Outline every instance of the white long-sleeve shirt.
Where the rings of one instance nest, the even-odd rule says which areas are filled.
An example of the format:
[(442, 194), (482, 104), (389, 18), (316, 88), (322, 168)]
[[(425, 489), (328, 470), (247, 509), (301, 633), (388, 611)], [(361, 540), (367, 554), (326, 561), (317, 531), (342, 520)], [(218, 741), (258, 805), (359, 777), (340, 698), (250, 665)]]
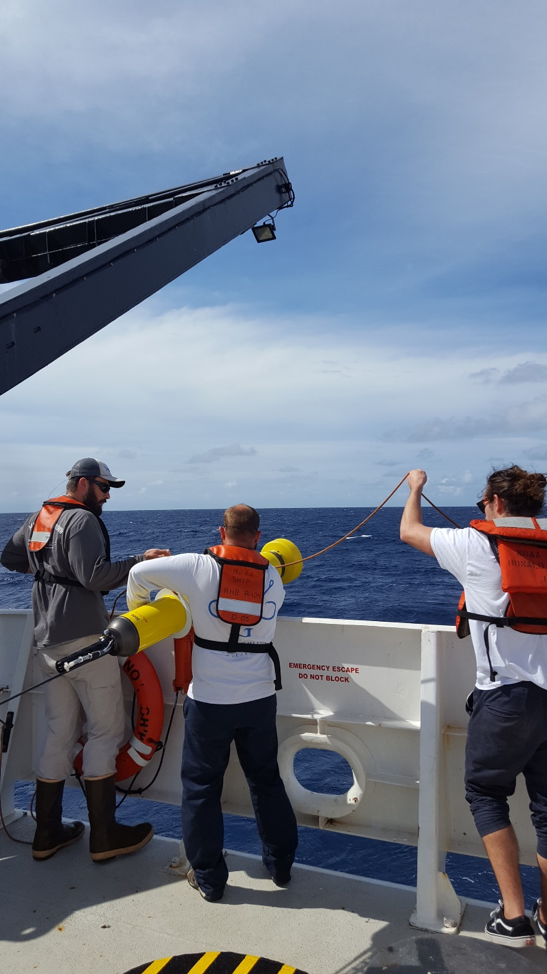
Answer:
[[(189, 603), (196, 634), (205, 639), (228, 643), (231, 627), (217, 618), (216, 607), (221, 566), (210, 556), (199, 554), (182, 554), (144, 562), (135, 566), (130, 573), (127, 586), (127, 602), (130, 610), (149, 601), (151, 592), (165, 588), (185, 596)], [(267, 653), (226, 652), (208, 649), (194, 645), (192, 660), (193, 678), (187, 696), (204, 703), (227, 704), (247, 702), (274, 694), (274, 666)], [(273, 641), (277, 615), (286, 594), (278, 572), (270, 566), (266, 571), (263, 617), (255, 627), (241, 627), (239, 641), (250, 644), (269, 643)]]

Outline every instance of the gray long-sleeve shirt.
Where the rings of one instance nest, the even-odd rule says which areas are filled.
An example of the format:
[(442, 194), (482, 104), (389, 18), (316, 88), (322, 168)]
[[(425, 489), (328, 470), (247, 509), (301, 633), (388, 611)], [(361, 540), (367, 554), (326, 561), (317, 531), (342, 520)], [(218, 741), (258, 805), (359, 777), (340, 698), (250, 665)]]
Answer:
[[(32, 599), (36, 642), (39, 648), (45, 648), (85, 636), (103, 632), (107, 625), (109, 616), (101, 592), (116, 588), (124, 584), (132, 566), (143, 560), (144, 555), (134, 556), (118, 562), (107, 561), (105, 539), (98, 519), (89, 509), (62, 510), (53, 528), (51, 540), (43, 550), (43, 567), (53, 575), (78, 581), (82, 587), (36, 581), (33, 586)], [(6, 545), (0, 558), (1, 564), (10, 571), (35, 572), (40, 565), (35, 552), (29, 552), (29, 540), (37, 514), (32, 514)]]

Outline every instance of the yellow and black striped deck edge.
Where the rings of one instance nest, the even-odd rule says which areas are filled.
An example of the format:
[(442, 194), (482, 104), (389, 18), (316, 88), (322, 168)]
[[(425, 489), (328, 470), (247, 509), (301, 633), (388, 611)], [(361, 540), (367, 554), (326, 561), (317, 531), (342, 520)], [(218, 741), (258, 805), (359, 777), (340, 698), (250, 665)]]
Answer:
[(255, 974), (306, 974), (306, 972), (281, 962), (261, 957), (230, 952), (208, 951), (208, 952), (177, 955), (148, 962), (133, 968), (124, 974), (206, 974), (247, 974), (251, 971)]

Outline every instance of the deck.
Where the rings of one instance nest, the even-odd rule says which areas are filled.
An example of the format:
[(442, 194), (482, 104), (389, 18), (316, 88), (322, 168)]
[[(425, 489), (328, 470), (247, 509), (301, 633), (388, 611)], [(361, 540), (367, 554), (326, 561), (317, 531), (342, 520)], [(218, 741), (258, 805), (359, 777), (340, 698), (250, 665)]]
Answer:
[[(259, 858), (228, 852), (230, 879), (224, 899), (218, 904), (207, 903), (182, 879), (174, 879), (165, 869), (178, 852), (177, 841), (157, 837), (141, 853), (98, 866), (90, 861), (85, 839), (45, 862), (33, 862), (28, 846), (16, 844), (0, 831), (1, 886), (0, 915), (2, 974), (119, 974), (159, 958), (205, 951), (230, 951), (270, 958), (314, 974), (362, 974), (386, 968), (375, 959), (378, 951), (409, 938), (423, 938), (420, 943), (438, 944), (439, 971), (448, 974), (483, 972), (490, 967), (513, 974), (545, 968), (544, 945), (518, 952), (485, 942), (481, 932), (488, 916), (488, 905), (468, 901), (459, 935), (420, 934), (408, 925), (415, 902), (416, 891), (306, 866), (295, 866), (290, 888), (277, 889), (266, 876)], [(10, 831), (19, 838), (31, 838), (34, 825), (27, 815), (11, 824)], [(410, 964), (397, 970), (417, 974), (429, 967)]]

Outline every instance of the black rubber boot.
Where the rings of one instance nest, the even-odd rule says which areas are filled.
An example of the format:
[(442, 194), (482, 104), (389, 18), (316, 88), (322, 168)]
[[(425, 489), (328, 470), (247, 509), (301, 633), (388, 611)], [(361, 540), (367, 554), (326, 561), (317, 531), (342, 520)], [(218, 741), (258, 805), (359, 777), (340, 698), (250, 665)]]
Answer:
[(84, 825), (80, 821), (65, 825), (62, 822), (62, 800), (64, 785), (64, 781), (50, 781), (36, 780), (36, 799), (35, 803), (36, 829), (32, 846), (32, 855), (35, 860), (45, 860), (54, 855), (57, 851), (78, 841), (84, 833)]
[(113, 775), (106, 778), (96, 779), (85, 779), (85, 786), (90, 826), (90, 853), (93, 861), (99, 862), (137, 851), (145, 846), (154, 835), (154, 827), (149, 823), (142, 823), (132, 826), (120, 824), (115, 819), (116, 800), (115, 779)]

